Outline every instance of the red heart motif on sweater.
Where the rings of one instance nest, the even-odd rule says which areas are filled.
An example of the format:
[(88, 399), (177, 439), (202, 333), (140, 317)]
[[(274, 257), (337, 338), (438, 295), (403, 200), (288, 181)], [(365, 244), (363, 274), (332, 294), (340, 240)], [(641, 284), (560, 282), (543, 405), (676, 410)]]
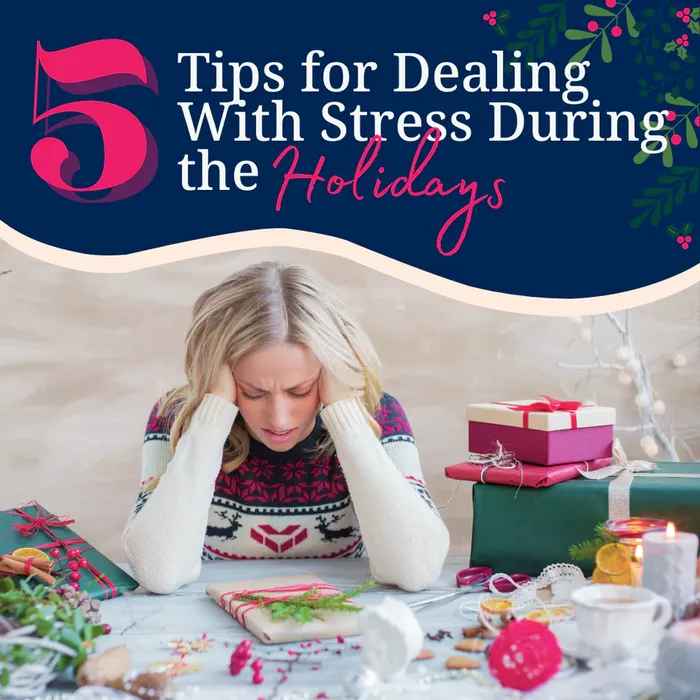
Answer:
[(279, 530), (270, 525), (261, 525), (253, 528), (252, 527), (250, 532), (252, 539), (270, 549), (276, 553), (283, 553), (289, 550), (305, 540), (308, 535), (307, 527), (302, 529), (302, 525), (290, 525), (281, 530)]

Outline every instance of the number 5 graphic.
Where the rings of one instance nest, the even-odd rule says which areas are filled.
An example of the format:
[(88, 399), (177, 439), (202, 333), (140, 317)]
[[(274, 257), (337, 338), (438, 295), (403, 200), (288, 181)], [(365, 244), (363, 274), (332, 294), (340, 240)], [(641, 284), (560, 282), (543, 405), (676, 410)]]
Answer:
[[(34, 145), (31, 152), (31, 164), (37, 175), (62, 196), (81, 202), (100, 203), (115, 201), (135, 195), (146, 187), (154, 177), (157, 166), (157, 150), (155, 139), (134, 114), (121, 106), (104, 101), (91, 100), (75, 101), (51, 108), (49, 104), (49, 86), (52, 80), (66, 92), (73, 94), (88, 94), (126, 85), (143, 85), (157, 94), (155, 75), (150, 65), (132, 44), (119, 39), (104, 39), (85, 43), (54, 51), (45, 51), (37, 41), (33, 124), (46, 120), (45, 136)], [(92, 186), (79, 188), (72, 185), (73, 176), (80, 167), (79, 159), (60, 138), (47, 135), (65, 126), (84, 123), (98, 127), (103, 144), (104, 158), (101, 176)], [(37, 115), (40, 67), (48, 77), (46, 93), (46, 111)], [(49, 126), (48, 118), (60, 114), (75, 114)], [(79, 193), (95, 193), (106, 192), (104, 198), (84, 197)]]

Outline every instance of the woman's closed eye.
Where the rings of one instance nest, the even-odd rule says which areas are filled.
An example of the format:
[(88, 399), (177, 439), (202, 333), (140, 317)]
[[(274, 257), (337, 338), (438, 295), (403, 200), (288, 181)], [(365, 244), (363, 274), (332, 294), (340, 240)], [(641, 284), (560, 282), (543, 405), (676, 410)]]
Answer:
[[(312, 388), (303, 393), (293, 392), (289, 392), (290, 395), (295, 398), (302, 399), (307, 397), (311, 394)], [(243, 391), (243, 395), (246, 399), (251, 400), (257, 400), (262, 398), (266, 395), (265, 393), (257, 394), (253, 395)]]

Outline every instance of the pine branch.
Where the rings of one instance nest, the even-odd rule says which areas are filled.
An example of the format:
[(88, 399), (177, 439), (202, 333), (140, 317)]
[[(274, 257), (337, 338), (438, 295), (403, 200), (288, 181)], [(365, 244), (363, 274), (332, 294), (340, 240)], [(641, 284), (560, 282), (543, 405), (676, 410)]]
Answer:
[(326, 596), (320, 596), (318, 589), (313, 588), (300, 595), (282, 600), (271, 599), (263, 595), (253, 594), (240, 597), (236, 600), (247, 602), (258, 602), (260, 609), (268, 611), (274, 620), (294, 619), (300, 623), (311, 622), (314, 618), (322, 620), (322, 612), (359, 612), (363, 608), (353, 603), (349, 603), (350, 599), (374, 586), (375, 582), (371, 579), (366, 583), (352, 591)]
[(618, 537), (607, 530), (604, 523), (600, 523), (595, 526), (595, 539), (585, 541), (579, 544), (572, 545), (569, 549), (569, 555), (572, 561), (591, 561), (595, 560), (598, 550), (607, 544), (619, 541)]

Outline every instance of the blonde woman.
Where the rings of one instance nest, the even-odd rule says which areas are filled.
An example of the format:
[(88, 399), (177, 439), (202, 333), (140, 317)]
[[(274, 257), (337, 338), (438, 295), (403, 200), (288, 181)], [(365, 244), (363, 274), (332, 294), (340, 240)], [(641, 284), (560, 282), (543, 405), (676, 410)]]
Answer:
[(186, 342), (186, 384), (155, 405), (148, 421), (143, 447), (141, 488), (121, 541), (127, 560), (141, 586), (154, 593), (169, 593), (199, 577), (202, 560), (237, 560), (279, 558), (368, 557), (372, 574), (378, 582), (417, 592), (437, 581), (449, 548), (449, 535), (427, 492), (411, 427), (398, 401), (381, 390), (378, 359), (369, 340), (349, 315), (344, 304), (329, 284), (299, 266), (263, 263), (248, 266), (198, 298)]

